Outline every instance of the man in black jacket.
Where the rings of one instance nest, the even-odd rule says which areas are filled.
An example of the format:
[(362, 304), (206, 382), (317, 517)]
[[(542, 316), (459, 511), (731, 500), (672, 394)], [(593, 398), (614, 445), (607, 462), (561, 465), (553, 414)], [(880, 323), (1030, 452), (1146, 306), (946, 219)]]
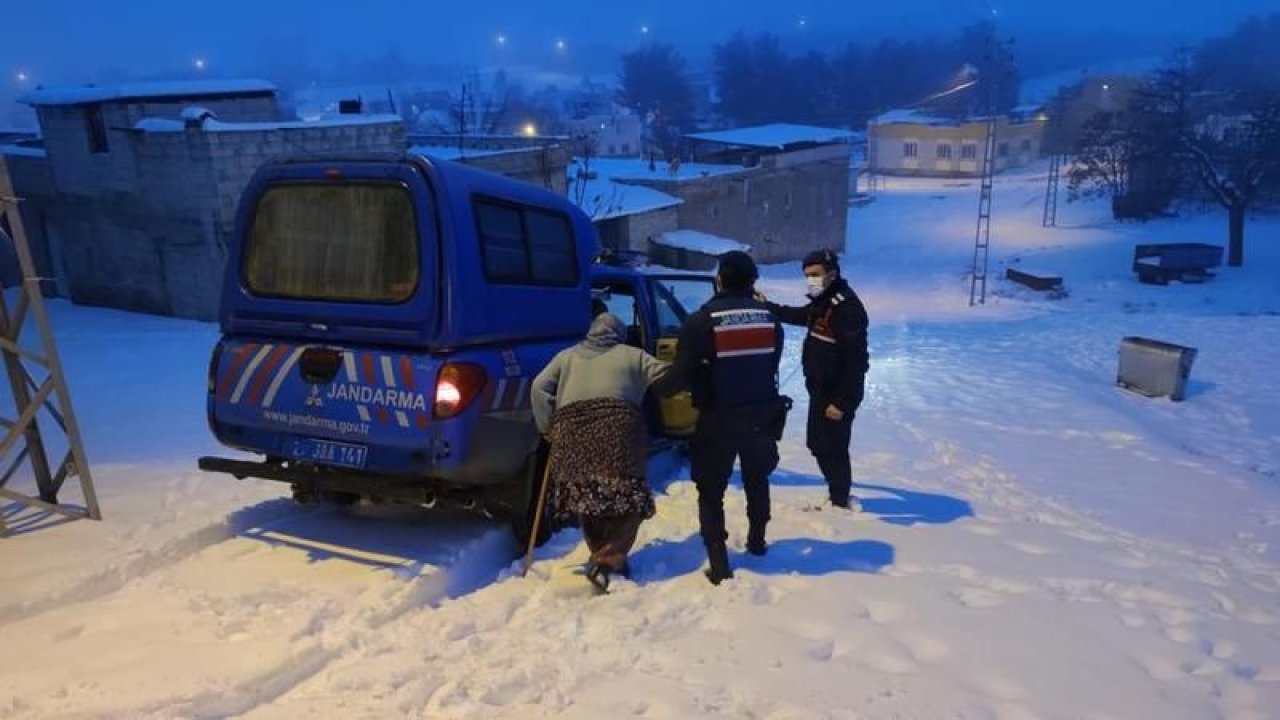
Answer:
[(807, 327), (807, 333), (803, 346), (802, 364), (810, 401), (807, 426), (807, 443), (828, 485), (830, 503), (836, 507), (859, 510), (861, 504), (851, 495), (852, 473), (849, 451), (852, 421), (863, 399), (865, 376), (869, 367), (867, 343), (868, 316), (860, 299), (841, 275), (837, 256), (829, 250), (810, 252), (801, 263), (808, 285), (809, 304), (802, 307), (788, 307), (771, 303), (767, 304), (783, 323)]
[(679, 334), (677, 355), (667, 379), (654, 387), (664, 396), (689, 387), (700, 416), (690, 446), (691, 475), (698, 491), (700, 530), (708, 555), (710, 569), (705, 574), (714, 585), (733, 576), (727, 554), (723, 499), (736, 459), (740, 459), (749, 523), (747, 550), (759, 556), (766, 553), (765, 528), (770, 518), (769, 475), (778, 466), (778, 424), (786, 415), (777, 391), (777, 374), (783, 343), (781, 325), (765, 303), (753, 298), (753, 285), (758, 276), (754, 261), (744, 252), (734, 251), (722, 255), (717, 272), (717, 295), (685, 320)]

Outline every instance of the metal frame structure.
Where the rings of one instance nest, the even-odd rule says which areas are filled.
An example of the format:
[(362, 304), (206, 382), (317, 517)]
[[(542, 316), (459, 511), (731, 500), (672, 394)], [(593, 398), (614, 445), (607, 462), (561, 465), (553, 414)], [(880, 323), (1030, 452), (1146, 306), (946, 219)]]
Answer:
[(971, 272), (971, 286), (969, 305), (985, 304), (988, 268), (989, 264), (990, 224), (996, 145), (997, 120), (995, 114), (988, 115), (986, 127), (984, 163), (981, 180), (978, 217), (975, 238), (975, 249)]
[(1045, 198), (1045, 203), (1042, 218), (1042, 227), (1056, 227), (1056, 219), (1058, 204), (1058, 194), (1060, 181), (1061, 167), (1065, 157), (1055, 151), (1051, 156)]
[[(15, 308), (11, 314), (6, 294), (0, 290), (0, 351), (12, 396), (13, 416), (0, 409), (0, 429), (4, 430), (0, 444), (0, 498), (70, 518), (102, 519), (73, 408), (45, 306), (41, 286), (7, 169), (0, 159), (0, 221), (6, 221), (20, 268), (22, 281)], [(69, 449), (56, 465), (51, 463), (38, 420), (38, 414), (43, 408), (65, 435)], [(29, 463), (39, 497), (31, 497), (6, 487), (25, 462)], [(67, 478), (78, 477), (85, 503), (83, 507), (59, 502), (58, 495)], [(30, 315), (38, 335), (33, 346), (22, 346), (22, 333)], [(0, 514), (0, 538), (9, 535), (9, 527)]]

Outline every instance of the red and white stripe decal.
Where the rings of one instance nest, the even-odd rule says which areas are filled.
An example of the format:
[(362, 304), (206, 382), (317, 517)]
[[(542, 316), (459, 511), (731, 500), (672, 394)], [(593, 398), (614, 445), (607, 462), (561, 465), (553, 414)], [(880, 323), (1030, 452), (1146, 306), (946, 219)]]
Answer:
[(272, 405), (280, 387), (298, 361), (305, 348), (300, 346), (294, 349), (275, 376), (267, 390), (266, 396), (263, 400), (262, 405), (264, 408), (268, 408)]
[[(248, 404), (259, 404), (266, 409), (272, 406), (282, 386), (299, 361), (306, 348), (302, 346), (246, 343), (229, 350), (230, 362), (217, 387), (218, 398), (236, 404), (243, 400)], [(389, 390), (404, 389), (414, 393), (416, 385), (411, 357), (342, 351), (342, 361), (346, 382), (355, 385), (381, 386)], [(401, 428), (426, 428), (429, 421), (427, 414), (383, 407), (371, 407), (356, 403), (355, 408), (361, 421), (367, 423), (394, 424)], [(518, 383), (504, 381), (503, 392), (496, 396), (494, 409), (518, 407), (522, 396), (527, 393), (527, 380), (522, 377)]]
[(518, 410), (529, 406), (529, 379), (525, 377), (519, 378), (503, 378), (499, 380), (493, 392), (489, 410), (494, 411)]
[(274, 349), (273, 345), (268, 344), (263, 346), (254, 354), (252, 359), (240, 376), (231, 397), (231, 403), (235, 404), (239, 402), (249, 384), (250, 380), (257, 371), (259, 367), (265, 359)]

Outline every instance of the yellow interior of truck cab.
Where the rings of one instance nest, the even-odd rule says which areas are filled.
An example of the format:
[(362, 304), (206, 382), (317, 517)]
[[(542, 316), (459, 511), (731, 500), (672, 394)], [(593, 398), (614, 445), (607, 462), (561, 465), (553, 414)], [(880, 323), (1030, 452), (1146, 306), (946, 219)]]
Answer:
[[(661, 399), (661, 413), (663, 426), (669, 434), (682, 436), (692, 434), (697, 420), (698, 414), (692, 403), (692, 396), (690, 392), (684, 391), (674, 396)], [(678, 343), (677, 338), (669, 337), (657, 339), (656, 357), (665, 362), (671, 362), (675, 360)]]

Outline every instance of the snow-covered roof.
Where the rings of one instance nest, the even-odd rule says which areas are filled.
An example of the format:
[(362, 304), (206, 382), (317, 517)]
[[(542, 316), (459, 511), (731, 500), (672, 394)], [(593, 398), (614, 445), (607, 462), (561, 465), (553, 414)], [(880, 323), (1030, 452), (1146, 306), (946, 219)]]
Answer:
[(796, 124), (774, 123), (742, 128), (689, 134), (687, 137), (696, 140), (751, 147), (777, 149), (783, 149), (792, 145), (807, 143), (829, 143), (846, 142), (853, 138), (854, 134), (847, 130)]
[(957, 124), (952, 120), (909, 109), (898, 109), (889, 111), (878, 116), (873, 121), (877, 125), (912, 124), (918, 125), (943, 126)]
[(472, 158), (525, 153), (542, 149), (538, 147), (524, 147), (500, 149), (491, 149), (469, 148), (462, 150), (456, 145), (414, 145), (409, 148), (410, 153), (428, 157), (446, 160), (458, 160), (464, 158)]
[(689, 180), (712, 176), (739, 174), (753, 172), (753, 168), (745, 168), (739, 165), (696, 163), (681, 163), (673, 172), (670, 164), (665, 161), (656, 161), (652, 171), (647, 160), (620, 158), (596, 158), (591, 161), (591, 168), (601, 177), (622, 181), (631, 180)]
[[(199, 127), (205, 132), (243, 132), (299, 129), (399, 123), (404, 122), (400, 116), (389, 114), (372, 114), (370, 115), (335, 115), (312, 121), (233, 122), (222, 122), (207, 117)], [(134, 126), (135, 130), (154, 133), (167, 132), (180, 132), (186, 128), (186, 124), (183, 120), (159, 117), (149, 117), (139, 120)]]
[(683, 203), (682, 199), (645, 186), (630, 185), (605, 178), (581, 179), (574, 177), (577, 167), (571, 165), (569, 175), (569, 197), (593, 220), (603, 220), (639, 214), (676, 206)]
[(207, 80), (144, 82), (102, 86), (90, 85), (50, 87), (40, 87), (19, 97), (19, 101), (34, 106), (79, 104), (110, 101), (145, 100), (155, 100), (165, 98), (193, 98), (206, 96), (274, 93), (277, 89), (275, 85), (264, 80), (254, 79), (224, 79), (220, 80)]
[(687, 250), (713, 256), (717, 256), (730, 251), (738, 251), (751, 252), (751, 247), (738, 241), (701, 231), (686, 229), (681, 229), (660, 233), (652, 238), (652, 242), (663, 246)]
[(36, 147), (27, 147), (19, 145), (0, 145), (0, 154), (12, 156), (39, 158), (47, 157), (47, 153), (44, 148)]

